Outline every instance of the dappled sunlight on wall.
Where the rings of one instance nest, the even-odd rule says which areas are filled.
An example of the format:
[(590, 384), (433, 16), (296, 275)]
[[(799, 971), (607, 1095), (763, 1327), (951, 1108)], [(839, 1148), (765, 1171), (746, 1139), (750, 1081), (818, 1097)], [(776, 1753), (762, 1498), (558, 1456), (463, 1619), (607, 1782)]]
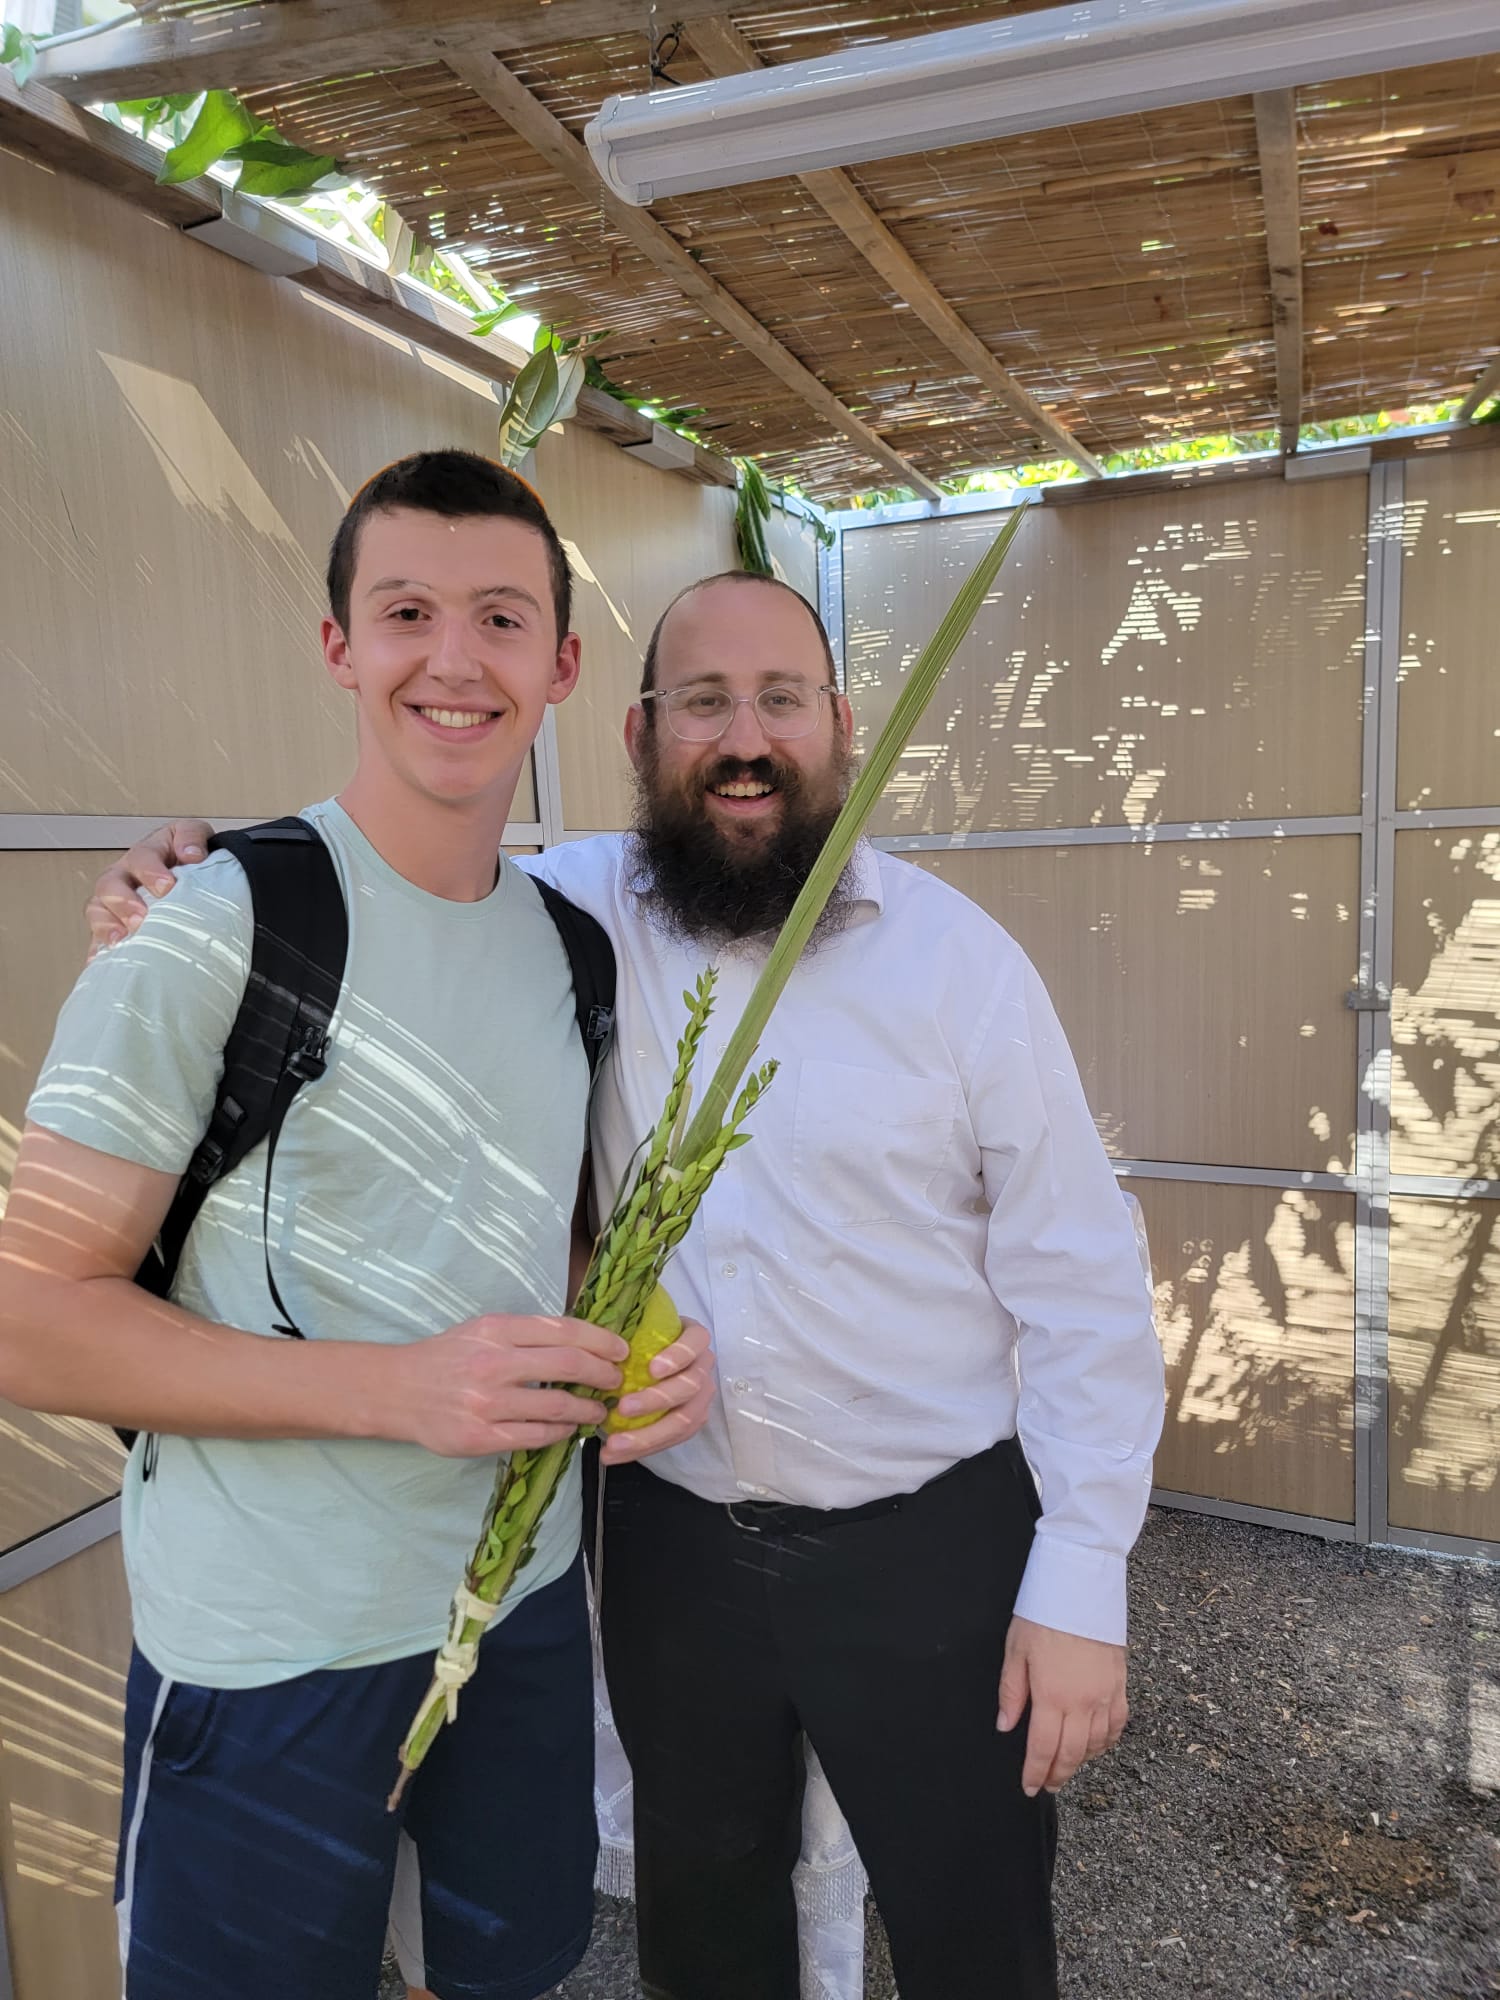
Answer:
[(1392, 1020), (1391, 1159), (1393, 1172), (1500, 1178), (1500, 830), (1398, 833), (1396, 844), (1396, 923)]
[(1404, 809), (1491, 805), (1500, 794), (1500, 677), (1495, 670), (1494, 586), (1500, 571), (1500, 468), (1490, 451), (1409, 466), (1406, 475), (1403, 530), (1402, 603), (1397, 805)]
[(1391, 1211), (1390, 1444), (1389, 1516), (1396, 1525), (1500, 1540), (1500, 1201), (1446, 1202), (1396, 1196)]
[(1353, 1519), (1353, 1473), (1354, 1201), (1337, 1193), (1138, 1180), (1130, 1184), (1144, 1211), (1152, 1253), (1157, 1319), (1168, 1368), (1168, 1410), (1155, 1478), (1161, 1487), (1338, 1520)]
[[(82, 967), (87, 942), (82, 905), (107, 854), (86, 852), (0, 851), (0, 1213), (4, 1206), (27, 1100), (51, 1038), (56, 1016)], [(0, 1549), (11, 1547), (117, 1491), (124, 1456), (112, 1433), (93, 1423), (22, 1410), (0, 1399)]]
[(112, 1537), (6, 1593), (0, 1611), (0, 1861), (17, 2000), (105, 2000), (98, 1972), (114, 1955), (113, 1858), (120, 1799), (119, 1745), (130, 1637), (128, 1605), (117, 1540)]
[(909, 857), (974, 899), (1014, 935), (1038, 965), (1067, 1030), (1098, 1125), (1110, 1151), (1125, 1158), (1346, 1172), (1352, 1167), (1355, 1102), (1356, 1019), (1343, 1002), (1357, 965), (1358, 843), (1352, 836), (1319, 836), (1276, 841), (1256, 839), (926, 852)]
[[(494, 392), (461, 369), (440, 373), (417, 364), (406, 341), (389, 348), (351, 318), (320, 310), (307, 295), (197, 246), (94, 190), (0, 152), (0, 295), (7, 303), (0, 391), (0, 569), (6, 577), (6, 632), (0, 650), (12, 696), (0, 742), (0, 812), (278, 814), (334, 792), (353, 766), (352, 707), (327, 678), (317, 646), (326, 551), (349, 494), (384, 465), (415, 448), (449, 444), (494, 451)], [(515, 817), (535, 816), (529, 785)]]
[[(1365, 484), (1345, 479), (1310, 489), (1261, 480), (1242, 488), (1035, 509), (891, 784), (874, 832), (959, 832), (1345, 813), (1358, 811), (1365, 570)], [(999, 529), (1000, 515), (976, 515), (845, 532), (848, 682), (865, 744), (872, 741), (958, 584)]]

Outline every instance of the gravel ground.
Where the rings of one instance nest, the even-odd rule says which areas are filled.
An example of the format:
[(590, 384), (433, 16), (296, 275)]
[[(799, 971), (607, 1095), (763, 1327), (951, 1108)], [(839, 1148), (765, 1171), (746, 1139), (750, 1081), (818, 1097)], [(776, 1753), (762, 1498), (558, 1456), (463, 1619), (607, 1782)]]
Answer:
[[(1065, 2000), (1154, 2000), (1169, 1993), (1241, 2000), (1494, 2000), (1500, 1979), (1500, 1568), (1344, 1545), (1182, 1513), (1152, 1512), (1133, 1568), (1133, 1723), (1115, 1755), (1081, 1774), (1064, 1794), (1057, 1896)], [(601, 1897), (593, 1949), (555, 2000), (637, 2000), (631, 1907)], [(866, 2000), (896, 2000), (891, 1967), (873, 1907), (867, 1941)]]

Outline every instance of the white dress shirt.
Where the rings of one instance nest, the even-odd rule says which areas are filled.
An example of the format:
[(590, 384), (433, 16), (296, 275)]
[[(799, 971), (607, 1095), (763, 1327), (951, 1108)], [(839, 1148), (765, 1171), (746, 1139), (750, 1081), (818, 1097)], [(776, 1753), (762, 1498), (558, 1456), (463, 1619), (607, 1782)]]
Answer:
[[(746, 1125), (753, 1138), (724, 1164), (665, 1275), (677, 1308), (712, 1329), (722, 1392), (701, 1434), (651, 1461), (655, 1473), (714, 1503), (761, 1498), (832, 1510), (910, 1491), (1019, 1430), (1044, 1509), (1016, 1610), (1061, 1631), (1121, 1643), (1126, 1631), (1125, 1561), (1143, 1519), (1163, 1410), (1163, 1367), (1133, 1225), (1093, 1124), (1065, 1038), (1040, 980), (1018, 945), (970, 900), (919, 868), (862, 845), (851, 865), (855, 902), (847, 926), (803, 957), (773, 1015), (757, 1060), (776, 1057), (780, 1071)], [(615, 1050), (598, 1078), (592, 1122), (596, 1183), (603, 1212), (662, 1109), (685, 1016), (683, 993), (710, 959), (718, 965), (715, 1010), (700, 1056), (702, 1087), (742, 1011), (764, 958), (765, 940), (713, 952), (669, 938), (641, 912), (625, 836), (562, 844), (525, 863), (602, 922), (615, 944), (619, 966)]]

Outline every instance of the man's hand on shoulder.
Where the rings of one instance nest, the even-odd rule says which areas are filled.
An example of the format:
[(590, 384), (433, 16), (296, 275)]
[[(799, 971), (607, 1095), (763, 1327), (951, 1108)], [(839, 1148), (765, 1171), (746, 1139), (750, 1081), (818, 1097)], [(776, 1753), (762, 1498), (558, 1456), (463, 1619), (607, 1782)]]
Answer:
[(1128, 1721), (1126, 1647), (1064, 1633), (1015, 1616), (1009, 1628), (999, 1694), (998, 1727), (1004, 1732), (1016, 1727), (1030, 1702), (1022, 1786), (1029, 1797), (1042, 1789), (1056, 1793), (1084, 1762), (1114, 1747)]
[(90, 933), (89, 957), (104, 947), (121, 941), (142, 923), (148, 907), (137, 892), (143, 887), (156, 897), (168, 893), (174, 884), (173, 868), (204, 859), (214, 829), (206, 821), (181, 818), (157, 830), (133, 846), (98, 877), (85, 911)]

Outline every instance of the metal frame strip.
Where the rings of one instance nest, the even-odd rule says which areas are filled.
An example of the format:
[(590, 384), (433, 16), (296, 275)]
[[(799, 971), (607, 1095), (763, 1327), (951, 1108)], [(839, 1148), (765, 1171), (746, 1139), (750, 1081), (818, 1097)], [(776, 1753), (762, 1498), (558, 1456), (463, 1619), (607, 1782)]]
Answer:
[(1435, 1532), (1390, 1528), (1381, 1540), (1380, 1546), (1460, 1559), (1478, 1560), (1500, 1564), (1500, 1542), (1455, 1536)]
[(890, 504), (868, 509), (850, 509), (832, 512), (825, 517), (829, 524), (839, 530), (886, 526), (915, 521), (1006, 511), (1037, 498), (1040, 490), (1035, 487), (1017, 486), (1005, 490), (947, 497), (938, 502), (918, 501)]
[(1355, 1524), (1286, 1512), (1279, 1510), (1153, 1488), (1151, 1495), (1151, 1504), (1262, 1526), (1315, 1535), (1328, 1541), (1351, 1541), (1359, 1539)]
[(13, 1589), (120, 1531), (120, 1497), (115, 1495), (98, 1502), (59, 1523), (36, 1534), (0, 1555), (0, 1594)]
[(533, 772), (540, 824), (540, 845), (546, 847), (558, 844), (564, 837), (564, 817), (555, 707), (549, 705), (533, 748)]
[(969, 849), (1001, 849), (1130, 844), (1239, 838), (1272, 838), (1359, 834), (1362, 830), (1362, 817), (1350, 814), (1296, 818), (1205, 821), (1056, 828), (1031, 828), (1008, 831), (873, 836), (871, 845), (888, 852), (935, 852)]
[(837, 516), (830, 523), (834, 537), (832, 547), (818, 546), (818, 590), (819, 610), (827, 633), (835, 667), (835, 680), (841, 689), (847, 691), (846, 638), (844, 608), (844, 557), (842, 528), (836, 525)]
[(1364, 692), (1363, 823), (1361, 837), (1360, 988), (1378, 1003), (1359, 1011), (1356, 1170), (1360, 1181), (1355, 1230), (1355, 1451), (1356, 1519), (1362, 1541), (1386, 1539), (1388, 1495), (1388, 1374), (1391, 1030), (1388, 1004), (1392, 974), (1398, 670), (1399, 665), (1404, 465), (1398, 460), (1373, 467), (1369, 484)]
[(1298, 1169), (1274, 1169), (1163, 1161), (1128, 1160), (1116, 1158), (1110, 1162), (1118, 1178), (1251, 1186), (1279, 1189), (1308, 1189), (1339, 1192), (1357, 1192), (1360, 1184), (1356, 1175)]
[(1441, 1175), (1391, 1174), (1389, 1178), (1389, 1190), (1394, 1197), (1399, 1195), (1453, 1199), (1500, 1200), (1500, 1180)]
[(1500, 808), (1480, 807), (1397, 810), (1393, 817), (1396, 830), (1491, 828), (1500, 826)]

